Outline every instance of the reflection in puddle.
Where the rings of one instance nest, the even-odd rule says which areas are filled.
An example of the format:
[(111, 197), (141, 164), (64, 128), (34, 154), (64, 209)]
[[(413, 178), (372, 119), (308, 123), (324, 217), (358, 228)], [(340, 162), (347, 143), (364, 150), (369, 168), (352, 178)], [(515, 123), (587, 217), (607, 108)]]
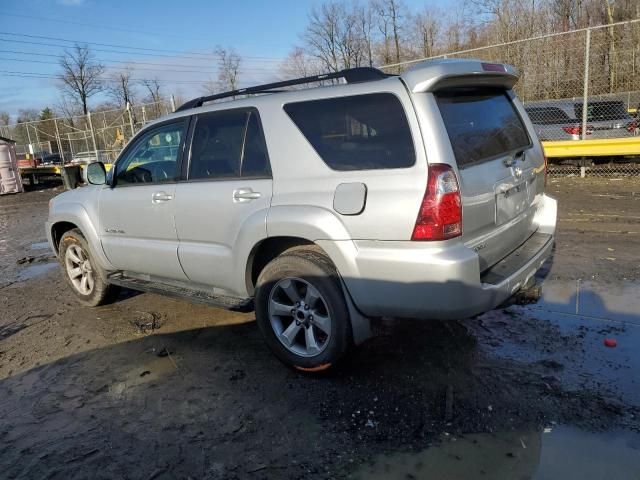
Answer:
[[(536, 304), (524, 306), (512, 306), (506, 309), (495, 310), (479, 317), (484, 327), (500, 333), (499, 340), (482, 344), (495, 355), (529, 363), (554, 361), (560, 367), (552, 372), (566, 388), (588, 388), (635, 405), (640, 405), (640, 377), (631, 373), (640, 370), (640, 351), (637, 347), (640, 341), (640, 285), (636, 282), (627, 282), (616, 284), (601, 284), (593, 282), (564, 282), (551, 280), (544, 282), (542, 299)], [(603, 341), (608, 338), (616, 339), (616, 348), (607, 348)]]
[(550, 280), (545, 280), (543, 284), (541, 301), (534, 305), (530, 306), (530, 309), (590, 317), (598, 319), (632, 323), (640, 325), (640, 285), (636, 282), (624, 282), (612, 284), (584, 281), (566, 282)]
[(640, 478), (640, 434), (624, 431), (601, 433), (590, 433), (569, 427), (556, 427), (548, 433), (536, 432), (511, 432), (499, 434), (481, 434), (469, 435), (464, 438), (443, 437), (441, 444), (415, 454), (403, 453), (380, 457), (372, 464), (359, 469), (353, 478), (364, 479), (436, 479), (440, 480), (467, 479), (577, 479), (584, 480), (609, 478), (619, 480)]
[(37, 250), (48, 249), (49, 247), (49, 245), (47, 241), (43, 241), (45, 242), (39, 242), (31, 244), (29, 248), (32, 250)]
[(24, 281), (32, 279), (50, 271), (57, 267), (58, 267), (58, 263), (45, 263), (41, 264), (34, 264), (24, 268), (19, 273), (18, 277), (18, 281)]

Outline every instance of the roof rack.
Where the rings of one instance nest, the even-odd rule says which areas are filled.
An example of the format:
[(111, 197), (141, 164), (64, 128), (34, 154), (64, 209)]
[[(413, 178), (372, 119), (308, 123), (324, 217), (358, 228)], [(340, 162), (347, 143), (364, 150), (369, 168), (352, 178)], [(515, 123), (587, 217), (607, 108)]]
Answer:
[(178, 108), (176, 112), (198, 107), (202, 106), (205, 102), (242, 95), (262, 93), (277, 93), (274, 89), (334, 79), (343, 78), (349, 83), (354, 83), (371, 81), (383, 79), (391, 76), (375, 68), (367, 67), (360, 67), (356, 68), (346, 69), (336, 72), (310, 76), (289, 80), (239, 89), (212, 95), (204, 96), (193, 99), (185, 103)]

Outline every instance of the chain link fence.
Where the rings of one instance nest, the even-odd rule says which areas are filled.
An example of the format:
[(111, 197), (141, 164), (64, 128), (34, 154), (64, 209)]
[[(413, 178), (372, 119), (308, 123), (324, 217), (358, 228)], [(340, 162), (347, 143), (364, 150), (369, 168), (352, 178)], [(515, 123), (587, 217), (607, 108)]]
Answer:
[(640, 163), (612, 163), (608, 164), (583, 166), (575, 165), (549, 165), (548, 170), (548, 176), (557, 178), (562, 177), (575, 177), (590, 178), (594, 177), (609, 178), (616, 178), (635, 177), (640, 175)]
[(633, 137), (640, 134), (638, 126), (638, 107), (640, 103), (640, 19), (614, 24), (549, 35), (445, 54), (418, 60), (412, 60), (382, 67), (388, 71), (395, 72), (404, 69), (419, 61), (447, 58), (475, 58), (490, 62), (508, 63), (519, 69), (520, 79), (515, 89), (536, 128), (538, 136), (544, 141)]
[[(444, 58), (476, 58), (489, 62), (509, 63), (517, 67), (521, 77), (515, 88), (542, 141), (570, 141), (596, 139), (640, 138), (638, 121), (640, 102), (640, 19), (624, 22), (503, 43), (383, 66), (383, 70), (396, 73), (418, 62)], [(146, 123), (175, 110), (172, 101), (136, 106), (124, 109), (94, 112), (88, 115), (49, 119), (0, 127), (0, 135), (17, 141), (16, 152), (20, 155), (31, 154), (46, 159), (48, 154), (57, 154), (67, 162), (72, 160), (89, 161), (97, 159), (108, 162), (113, 160), (131, 137)], [(613, 175), (638, 175), (638, 157), (612, 158), (552, 159), (557, 165), (551, 167), (550, 175), (608, 176)]]
[(113, 161), (130, 138), (147, 123), (175, 110), (173, 100), (164, 102), (136, 105), (121, 109), (90, 112), (86, 115), (54, 118), (5, 126), (0, 126), (0, 136), (16, 140), (16, 154), (20, 157), (37, 159), (44, 163), (78, 162), (83, 163), (98, 160), (108, 163)]

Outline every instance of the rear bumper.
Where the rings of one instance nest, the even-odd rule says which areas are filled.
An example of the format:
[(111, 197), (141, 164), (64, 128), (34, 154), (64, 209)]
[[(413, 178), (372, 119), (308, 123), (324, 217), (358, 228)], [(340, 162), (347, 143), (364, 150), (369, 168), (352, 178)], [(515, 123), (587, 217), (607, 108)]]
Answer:
[(354, 257), (336, 263), (354, 303), (363, 314), (370, 316), (388, 316), (412, 318), (449, 319), (462, 319), (491, 310), (506, 300), (526, 284), (551, 254), (554, 242), (557, 211), (557, 202), (553, 199), (544, 195), (534, 221), (539, 230), (515, 251), (492, 268), (491, 272), (481, 272), (479, 259), (475, 252), (461, 243), (439, 247), (435, 245), (418, 242), (391, 242), (355, 241)]

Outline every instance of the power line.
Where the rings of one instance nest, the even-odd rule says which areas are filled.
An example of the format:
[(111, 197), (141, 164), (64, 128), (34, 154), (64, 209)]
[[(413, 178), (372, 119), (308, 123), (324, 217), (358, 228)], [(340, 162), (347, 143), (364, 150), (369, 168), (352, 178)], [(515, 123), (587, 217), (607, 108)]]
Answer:
[[(217, 74), (219, 71), (205, 70), (189, 70), (181, 69), (177, 70), (163, 68), (166, 66), (170, 66), (172, 65), (155, 64), (151, 65), (157, 65), (162, 68), (151, 68), (135, 67), (135, 70), (156, 71), (179, 73), (192, 73), (213, 74)], [(53, 65), (59, 65), (59, 62), (54, 62), (39, 60), (34, 60), (11, 58), (0, 58), (0, 60), (31, 63), (35, 63)], [(251, 68), (239, 68), (239, 73), (264, 74), (273, 72), (273, 70), (264, 68), (263, 69)], [(125, 62), (117, 62), (121, 64)]]
[[(127, 49), (154, 52), (161, 52), (177, 54), (181, 55), (185, 54), (207, 57), (215, 56), (215, 53), (205, 53), (189, 51), (185, 52), (186, 51), (140, 47), (136, 47), (128, 45), (124, 45), (103, 43), (91, 42), (79, 40), (65, 39), (66, 38), (44, 36), (0, 31), (0, 34), (18, 37), (34, 38), (39, 39), (51, 40), (100, 46), (104, 47), (123, 48)], [(254, 56), (244, 56), (247, 58), (274, 61), (282, 61), (282, 58)]]
[[(34, 72), (15, 71), (7, 70), (0, 70), (0, 74), (4, 76), (8, 76), (29, 78), (52, 79), (60, 79), (58, 75)], [(192, 80), (170, 79), (158, 79), (158, 83), (187, 84), (196, 84), (201, 85), (212, 80), (210, 77), (206, 79)], [(157, 79), (141, 78), (131, 78), (131, 81), (137, 82), (154, 81)], [(119, 77), (113, 77), (107, 76), (103, 78), (112, 81), (117, 81)]]
[[(146, 53), (138, 52), (122, 51), (107, 49), (93, 48), (90, 50), (94, 51), (110, 53), (116, 53), (122, 55), (129, 55), (148, 56), (170, 58), (174, 59), (178, 56), (174, 54), (170, 55), (168, 54)], [(48, 47), (68, 48), (72, 45), (64, 45), (30, 41), (24, 40), (13, 40), (4, 38), (0, 38), (0, 42), (5, 42), (23, 44), (38, 45)], [(206, 58), (186, 55), (180, 55), (179, 58), (184, 58), (195, 59), (201, 61), (206, 60)], [(254, 62), (276, 62), (276, 60), (271, 61), (265, 60), (250, 60)]]
[[(174, 67), (197, 68), (207, 68), (201, 65), (185, 64), (157, 63), (132, 60), (130, 61), (125, 60), (123, 61), (98, 58), (97, 61), (101, 63), (111, 63), (129, 65), (145, 65), (165, 67)], [(58, 58), (63, 56), (59, 54), (51, 54), (35, 52), (29, 52), (14, 50), (0, 50), (0, 54), (5, 53), (51, 57)], [(270, 71), (270, 67), (251, 67), (251, 70), (259, 70)]]

